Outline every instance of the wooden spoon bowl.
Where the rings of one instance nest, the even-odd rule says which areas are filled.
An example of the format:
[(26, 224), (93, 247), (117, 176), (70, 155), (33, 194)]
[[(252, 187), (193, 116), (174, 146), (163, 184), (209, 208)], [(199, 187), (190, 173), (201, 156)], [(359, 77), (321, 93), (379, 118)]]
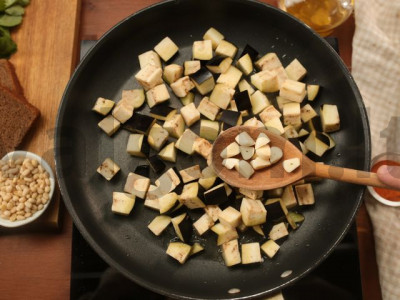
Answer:
[[(217, 137), (213, 145), (211, 156), (212, 162), (212, 166), (219, 177), (228, 184), (232, 186), (254, 190), (267, 190), (286, 186), (294, 183), (309, 176), (314, 176), (359, 184), (393, 189), (380, 181), (375, 173), (332, 166), (314, 162), (307, 157), (294, 145), (284, 138), (272, 133), (264, 128), (241, 126), (235, 126), (225, 131)], [(271, 140), (270, 145), (278, 147), (283, 151), (283, 157), (276, 163), (264, 169), (258, 170), (248, 179), (241, 176), (235, 169), (229, 170), (222, 165), (223, 158), (219, 155), (229, 144), (235, 141), (235, 137), (242, 132), (247, 132), (255, 141), (260, 133), (266, 134)], [(287, 159), (298, 157), (300, 160), (300, 167), (290, 173), (286, 172), (283, 168), (282, 162)]]

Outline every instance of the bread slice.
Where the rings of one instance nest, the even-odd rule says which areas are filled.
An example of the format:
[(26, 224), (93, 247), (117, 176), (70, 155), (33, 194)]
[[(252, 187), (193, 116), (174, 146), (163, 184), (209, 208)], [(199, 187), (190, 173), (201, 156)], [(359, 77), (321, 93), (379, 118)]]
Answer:
[[(23, 90), (21, 85), (16, 74), (14, 67), (10, 61), (6, 59), (0, 59), (0, 85), (6, 88), (15, 94), (23, 96)], [(22, 98), (26, 101), (27, 101), (24, 97)]]
[(40, 114), (39, 110), (30, 104), (21, 96), (11, 92), (7, 89), (1, 86), (0, 87), (0, 158), (4, 156), (8, 152), (12, 151), (20, 145), (24, 137)]

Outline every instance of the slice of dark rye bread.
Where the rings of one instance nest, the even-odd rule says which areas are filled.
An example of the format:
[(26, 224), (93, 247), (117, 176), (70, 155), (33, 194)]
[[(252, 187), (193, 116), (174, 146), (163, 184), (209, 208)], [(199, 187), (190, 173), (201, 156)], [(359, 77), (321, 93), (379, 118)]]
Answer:
[(7, 153), (18, 147), (36, 119), (39, 117), (40, 113), (38, 109), (27, 102), (23, 96), (16, 94), (1, 86), (0, 87), (0, 159)]
[[(23, 90), (21, 85), (16, 74), (15, 69), (11, 62), (9, 60), (5, 59), (0, 59), (0, 85), (6, 88), (15, 94), (23, 96)], [(22, 98), (26, 101), (27, 101), (24, 97)]]

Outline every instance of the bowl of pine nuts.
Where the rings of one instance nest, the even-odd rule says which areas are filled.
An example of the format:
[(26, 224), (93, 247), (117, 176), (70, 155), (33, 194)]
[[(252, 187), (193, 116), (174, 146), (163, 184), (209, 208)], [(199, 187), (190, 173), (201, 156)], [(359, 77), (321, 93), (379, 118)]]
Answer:
[(18, 227), (29, 223), (40, 217), (49, 205), (53, 195), (55, 187), (55, 178), (52, 169), (44, 159), (33, 153), (25, 151), (15, 151), (7, 154), (0, 161), (0, 226), (9, 227)]

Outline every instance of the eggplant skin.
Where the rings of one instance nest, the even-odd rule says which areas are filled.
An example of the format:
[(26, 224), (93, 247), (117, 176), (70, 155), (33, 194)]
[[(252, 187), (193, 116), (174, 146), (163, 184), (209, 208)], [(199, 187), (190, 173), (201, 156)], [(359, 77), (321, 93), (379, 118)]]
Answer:
[(186, 216), (181, 223), (178, 224), (179, 229), (184, 240), (186, 242), (190, 240), (193, 233), (193, 223), (189, 215), (186, 215)]
[(239, 58), (247, 54), (249, 54), (250, 57), (252, 61), (258, 60), (257, 59), (259, 55), (259, 52), (253, 48), (253, 47), (248, 44), (246, 44), (246, 45), (241, 53)]
[(135, 173), (144, 177), (145, 177), (149, 178), (150, 176), (150, 166), (148, 165), (141, 165), (137, 166), (134, 172)]
[(148, 161), (152, 169), (156, 174), (160, 174), (161, 173), (165, 170), (166, 166), (166, 164), (156, 155), (154, 155), (150, 157), (149, 156)]
[(228, 200), (228, 196), (226, 195), (226, 191), (224, 186), (222, 185), (220, 188), (210, 191), (205, 192), (204, 195), (204, 201), (206, 205), (218, 205), (223, 203), (227, 201)]
[(229, 110), (224, 110), (222, 113), (220, 120), (221, 121), (226, 124), (231, 126), (236, 126), (239, 118), (240, 116), (240, 112), (233, 111)]

